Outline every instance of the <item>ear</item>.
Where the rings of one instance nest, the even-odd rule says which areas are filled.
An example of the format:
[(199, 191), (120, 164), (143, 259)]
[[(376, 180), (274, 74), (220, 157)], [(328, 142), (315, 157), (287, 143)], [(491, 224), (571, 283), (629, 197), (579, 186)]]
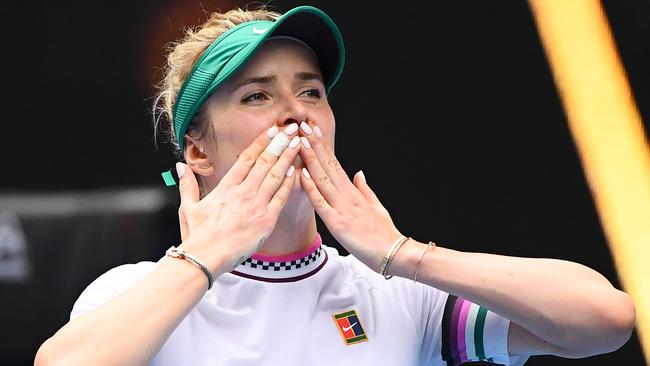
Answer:
[(210, 176), (215, 174), (215, 168), (209, 155), (209, 149), (203, 146), (208, 142), (206, 141), (198, 141), (187, 135), (184, 136), (185, 142), (184, 155), (187, 165), (190, 166), (193, 172), (202, 176)]

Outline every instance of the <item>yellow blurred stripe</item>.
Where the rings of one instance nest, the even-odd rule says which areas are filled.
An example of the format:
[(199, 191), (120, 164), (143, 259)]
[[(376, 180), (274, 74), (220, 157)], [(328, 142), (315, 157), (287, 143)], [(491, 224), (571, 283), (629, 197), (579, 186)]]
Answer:
[(598, 0), (529, 0), (530, 5), (567, 115), (573, 137), (578, 149), (584, 170), (623, 286), (634, 299), (637, 309), (637, 327), (645, 353), (646, 360), (650, 365), (650, 154), (644, 133), (642, 121), (637, 109), (605, 15)]

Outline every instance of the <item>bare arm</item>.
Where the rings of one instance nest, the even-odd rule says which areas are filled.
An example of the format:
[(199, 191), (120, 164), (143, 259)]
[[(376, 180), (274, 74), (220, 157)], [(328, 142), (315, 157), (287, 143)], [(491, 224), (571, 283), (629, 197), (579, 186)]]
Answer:
[[(179, 218), (183, 243), (178, 247), (200, 259), (212, 273), (215, 278), (228, 271), (256, 251), (266, 237), (273, 231), (279, 214), (285, 204), (293, 185), (294, 178), (285, 176), (300, 149), (286, 149), (289, 141), (286, 135), (280, 133), (274, 139), (262, 133), (240, 156), (238, 160), (213, 191), (200, 200), (197, 181), (189, 168), (182, 163), (179, 170), (181, 203)], [(176, 327), (198, 302), (206, 291), (208, 282), (203, 272), (186, 260), (165, 257), (152, 273), (112, 300), (68, 323), (40, 347), (35, 359), (35, 365), (141, 365), (149, 363)], [(280, 156), (266, 150), (268, 144), (275, 144), (281, 152)]]
[[(520, 355), (551, 354), (566, 357), (582, 357), (609, 352), (618, 348), (628, 340), (635, 322), (635, 306), (628, 295), (616, 289), (602, 276), (593, 270), (579, 264), (560, 260), (524, 258), (477, 253), (466, 253), (444, 248), (436, 248), (425, 255), (420, 265), (419, 281), (481, 305), (511, 320), (509, 343), (511, 353)], [(352, 254), (373, 270), (378, 271), (382, 259), (392, 244), (400, 235), (388, 212), (366, 182), (362, 172), (357, 173), (351, 181), (336, 159), (329, 143), (319, 136), (311, 134), (308, 138), (313, 149), (301, 149), (301, 155), (310, 174), (301, 176), (301, 182), (307, 193), (313, 206), (334, 237)], [(407, 278), (413, 278), (417, 260), (424, 247), (422, 243), (410, 241), (398, 251), (388, 273)]]
[[(585, 357), (615, 351), (629, 339), (635, 320), (635, 307), (629, 296), (613, 287), (604, 277), (592, 269), (576, 263), (561, 260), (524, 258), (478, 253), (466, 253), (443, 248), (437, 248), (428, 251), (421, 261), (418, 276), (419, 281), (482, 305), (512, 321), (508, 341), (510, 354), (532, 355), (551, 354), (571, 358)], [(415, 241), (408, 241), (398, 253), (390, 269), (397, 275), (413, 279), (417, 259), (426, 245)]]
[(35, 365), (104, 365), (108, 364), (131, 365), (143, 365), (151, 360), (171, 333), (201, 298), (207, 288), (206, 277), (201, 270), (180, 260), (164, 258), (157, 269), (141, 281), (118, 297), (95, 310), (91, 311), (68, 323), (42, 345), (36, 356)]

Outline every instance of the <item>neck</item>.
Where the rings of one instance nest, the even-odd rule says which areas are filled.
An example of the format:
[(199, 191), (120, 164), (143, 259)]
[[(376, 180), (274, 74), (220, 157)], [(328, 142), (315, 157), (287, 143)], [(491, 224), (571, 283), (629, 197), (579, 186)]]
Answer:
[(265, 241), (264, 245), (256, 254), (271, 256), (289, 255), (301, 252), (308, 248), (315, 241), (317, 230), (315, 215), (314, 211), (309, 201), (304, 194), (302, 195), (291, 195), (285, 207), (280, 214), (274, 230)]

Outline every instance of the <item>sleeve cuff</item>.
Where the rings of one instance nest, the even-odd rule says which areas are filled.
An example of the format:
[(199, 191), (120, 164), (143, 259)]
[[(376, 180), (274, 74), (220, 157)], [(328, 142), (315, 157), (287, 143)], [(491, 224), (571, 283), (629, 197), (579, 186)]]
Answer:
[(487, 311), (487, 315), (485, 320), (484, 339), (485, 354), (488, 359), (492, 359), (494, 362), (506, 365), (510, 364), (507, 346), (508, 340), (508, 332), (510, 320), (494, 313), (490, 311)]

